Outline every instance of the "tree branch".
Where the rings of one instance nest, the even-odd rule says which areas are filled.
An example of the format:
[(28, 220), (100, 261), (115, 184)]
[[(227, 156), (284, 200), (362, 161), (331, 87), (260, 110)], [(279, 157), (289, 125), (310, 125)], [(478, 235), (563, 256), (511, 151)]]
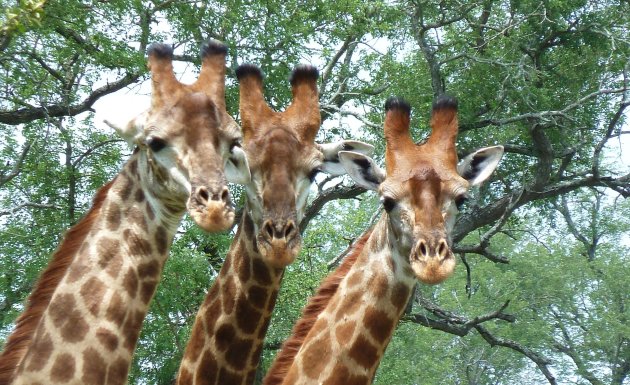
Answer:
[(31, 147), (31, 142), (26, 142), (23, 147), (19, 157), (14, 163), (10, 171), (5, 174), (4, 171), (0, 174), (0, 187), (4, 186), (5, 184), (9, 182), (14, 178), (21, 172), (21, 168), (24, 161)]
[(630, 185), (630, 174), (625, 175), (617, 178), (609, 177), (604, 177), (596, 178), (592, 176), (588, 176), (568, 181), (562, 181), (545, 186), (539, 190), (533, 190), (528, 187), (518, 189), (508, 194), (484, 207), (479, 208), (460, 216), (453, 230), (453, 242), (459, 242), (468, 234), (472, 231), (478, 228), (492, 223), (501, 218), (507, 209), (511, 206), (515, 209), (534, 201), (558, 196), (581, 188), (598, 186), (614, 189), (617, 191), (625, 191)]
[(300, 223), (300, 232), (303, 233), (312, 219), (318, 214), (325, 204), (333, 200), (342, 199), (351, 199), (361, 194), (366, 191), (365, 189), (356, 185), (349, 186), (345, 186), (341, 184), (337, 184), (336, 186), (325, 190), (315, 198), (305, 211), (304, 217)]
[(5, 124), (14, 125), (26, 123), (39, 119), (51, 117), (73, 116), (91, 110), (92, 105), (101, 97), (119, 90), (135, 82), (140, 78), (141, 74), (135, 73), (127, 73), (124, 77), (112, 83), (110, 83), (93, 91), (90, 95), (80, 103), (72, 105), (68, 105), (61, 103), (40, 107), (25, 108), (14, 110), (0, 110), (0, 123)]
[(58, 209), (60, 208), (52, 204), (44, 204), (32, 202), (27, 202), (22, 204), (21, 204), (14, 208), (10, 210), (0, 211), (0, 217), (8, 215), (12, 215), (16, 213), (22, 209), (26, 207), (41, 208), (47, 208)]
[(549, 359), (514, 341), (497, 337), (493, 335), (485, 328), (481, 324), (488, 321), (498, 319), (511, 323), (516, 321), (515, 316), (503, 313), (503, 310), (508, 306), (509, 301), (503, 304), (499, 310), (484, 315), (478, 316), (472, 319), (467, 319), (441, 308), (424, 298), (420, 297), (419, 299), (421, 306), (439, 318), (439, 319), (430, 318), (426, 315), (416, 314), (402, 318), (404, 320), (416, 323), (435, 330), (438, 330), (462, 337), (466, 336), (473, 328), (492, 346), (502, 346), (516, 351), (522, 354), (535, 363), (551, 385), (557, 385), (555, 378), (548, 367), (551, 363)]
[(534, 362), (541, 371), (551, 385), (556, 385), (557, 383), (554, 376), (550, 371), (548, 367), (551, 363), (549, 359), (525, 347), (514, 341), (493, 336), (490, 332), (481, 325), (476, 325), (475, 328), (480, 335), (492, 346), (500, 346), (509, 348), (518, 352), (524, 355)]
[(72, 166), (73, 168), (77, 168), (84, 159), (90, 155), (96, 150), (99, 148), (111, 143), (120, 142), (124, 142), (124, 140), (122, 139), (109, 139), (98, 143), (84, 152), (72, 162)]

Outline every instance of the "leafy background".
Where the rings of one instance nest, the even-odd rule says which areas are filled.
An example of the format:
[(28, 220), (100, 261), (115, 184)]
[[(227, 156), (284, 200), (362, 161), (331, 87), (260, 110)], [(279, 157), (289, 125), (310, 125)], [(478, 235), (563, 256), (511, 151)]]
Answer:
[[(118, 95), (146, 91), (139, 85), (146, 81), (145, 52), (150, 41), (166, 41), (175, 44), (178, 61), (194, 72), (198, 65), (198, 46), (209, 36), (223, 41), (229, 46), (227, 103), (229, 111), (238, 119), (238, 91), (233, 73), (239, 63), (252, 62), (264, 69), (266, 98), (277, 110), (285, 107), (290, 97), (287, 76), (297, 63), (314, 63), (319, 69), (323, 123), (318, 138), (321, 142), (348, 136), (375, 144), (380, 162), (384, 151), (382, 135), (383, 102), (390, 94), (405, 97), (413, 106), (412, 133), (417, 141), (426, 136), (429, 109), (435, 97), (446, 92), (459, 98), (460, 111), (459, 155), (485, 145), (503, 144), (507, 152), (492, 180), (475, 193), (457, 223), (453, 233), (459, 264), (455, 276), (437, 287), (417, 286), (412, 305), (401, 321), (377, 373), (374, 384), (629, 384), (630, 358), (629, 288), (630, 180), (626, 134), (630, 62), (630, 5), (627, 0), (583, 0), (305, 1), (242, 1), (0, 0), (0, 38), (0, 341), (7, 337), (34, 282), (64, 233), (87, 209), (95, 190), (114, 176), (131, 151), (109, 131), (96, 129), (94, 103), (107, 96), (114, 105)], [(173, 379), (198, 306), (219, 269), (233, 233), (209, 236), (184, 220), (139, 341), (129, 382), (133, 384), (169, 384)], [(303, 251), (296, 263), (288, 268), (263, 353), (261, 378), (305, 303), (342, 252), (366, 228), (379, 209), (376, 197), (352, 186), (348, 179), (319, 180), (312, 192)]]

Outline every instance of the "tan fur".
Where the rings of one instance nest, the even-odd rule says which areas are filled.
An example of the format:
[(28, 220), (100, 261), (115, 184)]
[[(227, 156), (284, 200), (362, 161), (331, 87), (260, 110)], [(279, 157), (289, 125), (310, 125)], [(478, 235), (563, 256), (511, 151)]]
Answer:
[(243, 65), (236, 70), (240, 91), (240, 107), (244, 139), (243, 148), (246, 153), (253, 181), (247, 192), (247, 201), (238, 231), (230, 247), (223, 266), (196, 317), (191, 338), (181, 363), (177, 380), (177, 385), (204, 384), (238, 384), (247, 385), (252, 384), (261, 355), (263, 340), (267, 330), (285, 267), (293, 261), (302, 247), (297, 221), (304, 208), (297, 206), (296, 197), (309, 193), (304, 181), (314, 162), (321, 161), (314, 138), (319, 128), (320, 120), (316, 81), (318, 73), (312, 68), (298, 68), (293, 74), (293, 102), (284, 112), (273, 111), (264, 100), (262, 78), (259, 68), (249, 65)]
[(100, 189), (94, 197), (92, 207), (76, 225), (69, 229), (57, 250), (52, 256), (51, 261), (38, 280), (33, 291), (27, 299), (26, 309), (16, 321), (16, 327), (8, 338), (0, 358), (0, 385), (7, 385), (11, 383), (15, 370), (28, 348), (43, 313), (47, 308), (57, 286), (66, 273), (77, 252), (98, 216), (103, 202), (113, 182), (109, 182)]
[(346, 251), (347, 255), (340, 266), (325, 279), (314, 296), (310, 298), (308, 303), (302, 312), (302, 316), (294, 326), (291, 333), (291, 337), (284, 342), (281, 349), (267, 373), (264, 382), (265, 385), (276, 385), (282, 383), (297, 353), (300, 349), (305, 338), (312, 328), (319, 315), (328, 305), (331, 299), (336, 292), (340, 283), (345, 277), (363, 250), (368, 240), (372, 233), (372, 229), (369, 229)]

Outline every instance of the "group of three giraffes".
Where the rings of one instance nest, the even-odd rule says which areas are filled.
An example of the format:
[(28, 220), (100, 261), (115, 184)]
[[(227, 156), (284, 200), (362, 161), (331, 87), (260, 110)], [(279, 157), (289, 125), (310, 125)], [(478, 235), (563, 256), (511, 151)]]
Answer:
[(97, 192), (91, 209), (77, 225), (70, 229), (34, 288), (0, 358), (0, 385), (92, 384), (120, 385), (126, 382), (133, 351), (180, 220), (187, 211), (197, 225), (208, 231), (224, 231), (235, 220), (227, 182), (243, 184), (247, 198), (241, 222), (218, 276), (200, 308), (178, 373), (177, 384), (252, 384), (285, 267), (295, 259), (302, 245), (298, 226), (305, 209), (309, 187), (318, 171), (339, 175), (347, 172), (358, 184), (379, 192), (384, 210), (381, 219), (355, 242), (341, 266), (327, 278), (309, 303), (265, 378), (264, 384), (369, 384), (417, 280), (438, 284), (452, 273), (456, 262), (449, 246), (449, 233), (460, 205), (466, 198), (468, 189), (489, 177), (504, 152), (500, 146), (484, 148), (465, 157), (459, 164), (455, 146), (458, 125), (455, 100), (443, 97), (434, 104), (431, 120), (432, 134), (424, 144), (416, 145), (409, 134), (410, 107), (402, 99), (390, 98), (385, 107), (386, 170), (381, 170), (369, 156), (373, 147), (353, 140), (321, 145), (314, 141), (320, 125), (316, 68), (299, 65), (291, 74), (293, 101), (284, 112), (274, 112), (264, 101), (261, 71), (253, 65), (242, 65), (236, 70), (240, 91), (241, 131), (225, 108), (225, 45), (211, 40), (202, 45), (202, 66), (197, 82), (187, 86), (176, 81), (172, 65), (172, 47), (156, 43), (148, 49), (148, 64), (152, 78), (152, 101), (150, 109), (116, 131), (136, 147), (119, 174)]

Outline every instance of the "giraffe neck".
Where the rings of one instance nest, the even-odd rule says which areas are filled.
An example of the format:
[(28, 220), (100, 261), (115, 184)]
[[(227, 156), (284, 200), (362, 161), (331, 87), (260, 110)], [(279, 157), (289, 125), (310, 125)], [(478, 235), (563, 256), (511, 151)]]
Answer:
[[(409, 299), (415, 280), (408, 263), (392, 246), (386, 215), (384, 215), (369, 236), (363, 248), (361, 243), (350, 257), (357, 258), (350, 266), (342, 264), (325, 282), (310, 301), (293, 331), (294, 335), (285, 345), (276, 362), (285, 362), (276, 367), (275, 361), (264, 381), (264, 385), (281, 384), (370, 384), (382, 356)], [(291, 347), (290, 343), (302, 322), (308, 323), (300, 342)], [(336, 286), (330, 294), (329, 280), (336, 280)]]
[(150, 169), (142, 152), (136, 152), (112, 182), (97, 210), (89, 214), (94, 216), (82, 239), (65, 239), (63, 244), (78, 242), (70, 258), (70, 262), (62, 273), (43, 308), (24, 355), (16, 370), (12, 384), (122, 384), (126, 382), (132, 356), (149, 303), (153, 296), (177, 226), (175, 218), (183, 216), (183, 206), (162, 204), (149, 188)]
[(246, 206), (237, 234), (231, 245), (219, 275), (213, 284), (197, 314), (190, 339), (182, 360), (177, 381), (178, 385), (203, 384), (253, 384), (262, 351), (263, 341), (276, 300), (284, 269), (273, 268), (264, 263), (256, 247), (254, 224)]

